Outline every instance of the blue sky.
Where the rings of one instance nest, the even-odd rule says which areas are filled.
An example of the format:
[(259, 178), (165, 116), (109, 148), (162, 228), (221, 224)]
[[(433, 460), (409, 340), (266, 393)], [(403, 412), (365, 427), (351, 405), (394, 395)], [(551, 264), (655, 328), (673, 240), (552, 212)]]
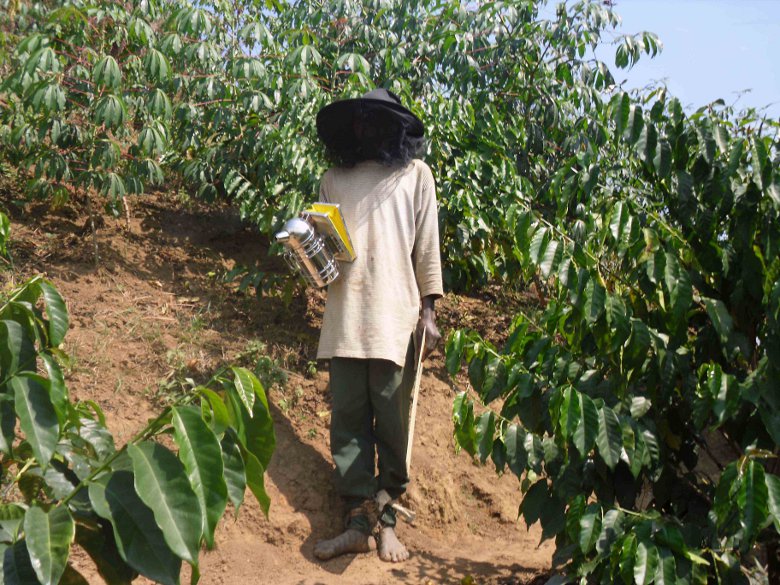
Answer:
[[(624, 19), (620, 33), (634, 33), (646, 30), (658, 34), (665, 48), (655, 59), (643, 59), (630, 71), (616, 69), (613, 58), (600, 50), (599, 57), (609, 63), (618, 81), (627, 80), (626, 87), (641, 87), (652, 81), (665, 79), (671, 93), (692, 109), (722, 97), (728, 104), (738, 99), (737, 106), (762, 107), (774, 101), (767, 111), (770, 116), (780, 119), (780, 0), (615, 0), (615, 11)], [(739, 97), (738, 92), (747, 89), (752, 91)]]

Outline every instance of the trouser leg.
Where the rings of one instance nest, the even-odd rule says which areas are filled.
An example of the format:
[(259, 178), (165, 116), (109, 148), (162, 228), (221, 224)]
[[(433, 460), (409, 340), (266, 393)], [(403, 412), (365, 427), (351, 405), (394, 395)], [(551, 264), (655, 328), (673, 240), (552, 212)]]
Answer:
[(375, 414), (374, 433), (378, 458), (378, 489), (384, 489), (394, 499), (404, 493), (409, 480), (405, 461), (409, 426), (409, 414), (411, 402), (411, 393), (414, 380), (414, 346), (410, 341), (407, 353), (405, 366), (401, 368), (394, 363), (384, 360), (371, 360), (369, 368), (369, 378), (370, 400)]
[(372, 422), (373, 412), (368, 390), (369, 374), (369, 361), (349, 358), (332, 358), (330, 366), (330, 386), (332, 397), (332, 408), (330, 434), (331, 451), (336, 470), (335, 487), (340, 496), (344, 497), (349, 509), (351, 503), (373, 498), (376, 491), (374, 448), (372, 434)]

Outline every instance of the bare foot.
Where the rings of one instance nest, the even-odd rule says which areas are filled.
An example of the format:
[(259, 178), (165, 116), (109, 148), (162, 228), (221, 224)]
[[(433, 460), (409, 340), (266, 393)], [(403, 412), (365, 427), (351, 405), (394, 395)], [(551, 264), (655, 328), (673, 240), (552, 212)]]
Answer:
[(386, 526), (381, 529), (379, 536), (379, 557), (384, 561), (397, 563), (407, 560), (410, 556), (406, 547), (398, 540), (393, 527)]
[(314, 555), (321, 560), (327, 560), (344, 554), (368, 552), (376, 547), (373, 537), (355, 529), (348, 529), (344, 532), (335, 538), (318, 542), (315, 546), (314, 551)]

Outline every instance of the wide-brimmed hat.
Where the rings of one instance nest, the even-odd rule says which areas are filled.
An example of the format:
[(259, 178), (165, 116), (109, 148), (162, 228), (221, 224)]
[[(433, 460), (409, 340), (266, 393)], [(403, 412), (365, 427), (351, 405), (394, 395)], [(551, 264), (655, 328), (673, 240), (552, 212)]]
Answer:
[(402, 105), (398, 96), (386, 89), (380, 88), (365, 93), (362, 97), (337, 101), (322, 108), (318, 112), (316, 121), (318, 134), (327, 147), (336, 149), (355, 144), (357, 139), (354, 133), (353, 125), (355, 116), (372, 112), (380, 112), (392, 115), (405, 126), (407, 135), (421, 138), (424, 134), (424, 126), (420, 119), (409, 110)]

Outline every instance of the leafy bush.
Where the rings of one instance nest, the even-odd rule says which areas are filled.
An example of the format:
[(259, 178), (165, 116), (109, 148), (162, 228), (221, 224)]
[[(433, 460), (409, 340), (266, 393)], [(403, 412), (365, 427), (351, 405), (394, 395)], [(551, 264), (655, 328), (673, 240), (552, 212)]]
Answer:
[[(130, 583), (139, 573), (163, 584), (178, 584), (182, 559), (192, 565), (193, 583), (199, 578), (198, 559), (201, 544), (213, 547), (215, 529), (229, 501), (238, 513), (247, 485), (267, 514), (269, 505), (263, 476), (274, 449), (275, 437), (264, 389), (255, 376), (244, 368), (225, 369), (167, 408), (118, 450), (99, 406), (91, 401), (71, 403), (60, 364), (66, 357), (60, 348), (70, 323), (65, 302), (50, 282), (37, 276), (9, 293), (0, 307), (0, 443), (3, 502), (0, 508), (0, 551), (5, 584), (86, 583), (82, 576), (68, 563), (70, 548), (75, 542), (86, 551), (107, 583)], [(176, 451), (153, 439), (171, 434)]]
[[(93, 2), (63, 1), (23, 3), (0, 22), (9, 39), (0, 48), (0, 139), (6, 155), (31, 174), (30, 192), (58, 199), (99, 189), (116, 209), (125, 193), (142, 193), (144, 185), (161, 183), (166, 172), (180, 178), (203, 198), (232, 197), (243, 214), (267, 234), (316, 196), (324, 160), (313, 125), (317, 109), (335, 99), (359, 95), (376, 84), (396, 91), (426, 122), (430, 144), (428, 159), (437, 177), (447, 284), (457, 288), (508, 277), (517, 268), (504, 212), (521, 192), (528, 196), (547, 190), (562, 162), (579, 152), (588, 112), (615, 82), (607, 66), (594, 56), (604, 31), (618, 25), (618, 17), (601, 2), (576, 2), (545, 10), (546, 2), (522, 0), (468, 4), (435, 0), (268, 2), (260, 10), (254, 2), (148, 0), (129, 4), (108, 0)], [(630, 66), (643, 54), (655, 54), (660, 46), (652, 34), (617, 37), (618, 66)], [(261, 289), (268, 274), (249, 278)]]
[(520, 510), (528, 525), (540, 521), (544, 538), (556, 538), (555, 563), (571, 581), (611, 583), (740, 583), (767, 580), (762, 564), (775, 562), (780, 524), (780, 479), (777, 462), (780, 440), (780, 185), (777, 121), (765, 120), (760, 125), (715, 106), (686, 115), (679, 102), (658, 91), (645, 106), (621, 92), (605, 103), (595, 98), (580, 151), (557, 170), (549, 190), (536, 200), (521, 197), (505, 211), (516, 238), (513, 252), (525, 278), (538, 278), (547, 302), (535, 315), (518, 314), (504, 348), (495, 348), (472, 332), (456, 331), (447, 342), (447, 367), (454, 375), (466, 359), (469, 381), (479, 400), (461, 392), (454, 405), (456, 443), (483, 462), (490, 458), (501, 474), (507, 467), (522, 480), (523, 498)]

